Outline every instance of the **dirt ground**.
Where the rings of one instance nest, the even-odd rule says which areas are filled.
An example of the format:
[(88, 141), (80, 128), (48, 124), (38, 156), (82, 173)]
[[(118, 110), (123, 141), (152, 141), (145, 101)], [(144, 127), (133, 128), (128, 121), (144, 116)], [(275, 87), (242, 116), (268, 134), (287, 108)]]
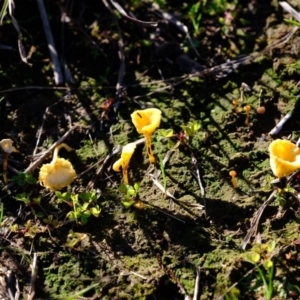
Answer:
[[(153, 6), (151, 1), (124, 1), (119, 3), (130, 17), (147, 22), (158, 22), (156, 27), (133, 21), (121, 15), (120, 8), (113, 6), (114, 1), (44, 1), (62, 70), (63, 83), (55, 84), (52, 64), (38, 6), (33, 2), (15, 1), (14, 17), (20, 26), (21, 36), (17, 32), (9, 15), (5, 16), (0, 32), (0, 139), (12, 139), (18, 152), (0, 155), (1, 164), (8, 158), (7, 183), (1, 166), (0, 219), (0, 294), (3, 299), (145, 299), (149, 300), (202, 299), (300, 299), (299, 219), (300, 215), (299, 176), (296, 172), (286, 184), (280, 182), (280, 190), (272, 182), (275, 178), (270, 168), (268, 148), (271, 141), (280, 138), (295, 142), (299, 139), (300, 29), (289, 36), (295, 26), (284, 21), (292, 17), (275, 1), (235, 0), (188, 3), (173, 1), (154, 1), (161, 6)], [(172, 129), (174, 134), (171, 138), (162, 137), (164, 131), (157, 130), (152, 139), (156, 163), (150, 165), (144, 141), (139, 141), (129, 166), (129, 184), (141, 183), (137, 193), (126, 199), (122, 175), (112, 169), (113, 163), (120, 158), (121, 147), (141, 139), (131, 120), (132, 112), (155, 107), (162, 111), (161, 129)], [(41, 165), (51, 161), (53, 151), (44, 152), (57, 142), (69, 145), (74, 151), (61, 150), (58, 155), (72, 162), (77, 175), (76, 179), (59, 193), (50, 191), (37, 182)], [(292, 116), (278, 133), (270, 136), (270, 132), (287, 113)], [(21, 60), (18, 48), (18, 35), (26, 53), (32, 51), (27, 63)], [(238, 187), (234, 188), (230, 174), (234, 169)], [(197, 125), (198, 129), (187, 138), (187, 129)], [(300, 11), (300, 1), (289, 1), (296, 10)]]

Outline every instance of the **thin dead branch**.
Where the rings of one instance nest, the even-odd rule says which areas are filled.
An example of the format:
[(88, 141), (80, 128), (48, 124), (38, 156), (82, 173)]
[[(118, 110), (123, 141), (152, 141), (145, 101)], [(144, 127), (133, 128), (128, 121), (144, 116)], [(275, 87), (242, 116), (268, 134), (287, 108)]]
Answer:
[[(196, 72), (192, 74), (185, 75), (164, 80), (161, 80), (161, 82), (166, 82), (170, 81), (179, 80), (178, 81), (165, 86), (143, 95), (139, 95), (132, 98), (135, 100), (152, 95), (159, 92), (165, 91), (186, 81), (196, 77), (200, 77), (213, 76), (218, 78), (220, 77), (224, 77), (231, 73), (235, 70), (241, 66), (250, 64), (256, 59), (275, 48), (281, 47), (289, 41), (299, 28), (298, 26), (294, 26), (291, 31), (266, 48), (260, 51), (231, 60), (219, 65)], [(142, 85), (151, 85), (154, 83), (150, 82), (149, 83), (145, 83)]]
[(169, 13), (162, 11), (157, 3), (152, 3), (152, 11), (158, 16), (162, 19), (173, 24), (176, 27), (183, 33), (184, 33), (187, 39), (193, 50), (200, 59), (201, 57), (195, 46), (189, 33), (188, 27), (183, 24), (180, 20), (173, 15)]
[(191, 161), (194, 167), (196, 174), (196, 178), (200, 189), (201, 197), (203, 201), (205, 214), (206, 217), (206, 205), (205, 190), (202, 183), (200, 172), (198, 165), (198, 162), (191, 148), (189, 146), (189, 149), (191, 157)]
[(166, 190), (160, 182), (160, 181), (156, 179), (155, 175), (151, 174), (148, 174), (151, 179), (156, 186), (175, 203), (185, 210), (187, 212), (195, 219), (196, 217), (194, 213), (190, 210), (190, 207), (199, 209), (203, 209), (203, 206), (197, 203), (196, 205), (194, 204), (184, 203), (186, 202), (181, 201), (175, 197), (168, 191)]
[(34, 157), (36, 155), (37, 149), (39, 145), (41, 136), (43, 131), (44, 124), (46, 119), (46, 116), (51, 108), (67, 98), (67, 97), (71, 96), (68, 94), (57, 101), (57, 102), (50, 106), (46, 108), (45, 113), (43, 114), (41, 127), (40, 127), (38, 131), (36, 145), (32, 155)]
[[(275, 198), (278, 193), (278, 191), (277, 189), (273, 191), (269, 197), (259, 208), (255, 213), (252, 219), (251, 225), (249, 230), (242, 243), (241, 248), (244, 250), (252, 237), (257, 234), (260, 220), (263, 213), (265, 209)], [(295, 173), (294, 173), (288, 177), (286, 183), (290, 183), (293, 178), (297, 173), (296, 171)]]
[(58, 87), (40, 86), (24, 86), (26, 87), (22, 87), (16, 88), (8, 89), (0, 91), (0, 94), (4, 94), (12, 92), (28, 90), (55, 90), (70, 91), (70, 87)]
[(35, 284), (37, 276), (37, 253), (34, 253), (33, 259), (31, 267), (31, 277), (30, 288), (28, 296), (28, 300), (33, 300), (35, 295)]
[[(18, 33), (18, 48), (21, 59), (21, 60), (29, 66), (33, 66), (27, 61), (27, 57), (25, 48), (22, 41), (22, 35), (19, 24), (18, 23), (14, 16), (14, 13), (15, 5), (13, 0), (6, 0), (4, 4), (1, 11), (1, 15), (4, 16), (7, 9), (8, 8), (10, 18), (14, 27)], [(2, 24), (3, 18), (3, 16), (0, 21), (0, 24)]]
[(299, 23), (300, 21), (300, 13), (295, 10), (290, 4), (285, 1), (283, 1), (279, 2), (279, 3), (283, 9), (293, 16)]
[(118, 45), (118, 54), (120, 61), (120, 65), (118, 75), (118, 80), (116, 86), (116, 97), (114, 105), (114, 110), (117, 111), (119, 105), (120, 99), (123, 89), (122, 84), (123, 86), (123, 81), (125, 73), (125, 60), (124, 45), (123, 34), (119, 25), (119, 23), (113, 11), (106, 0), (102, 0), (107, 9), (111, 12), (115, 19), (116, 24), (118, 29), (119, 36)]
[(34, 171), (47, 157), (49, 153), (50, 153), (60, 144), (79, 126), (76, 125), (71, 128), (58, 140), (45, 152), (44, 151), (44, 155), (40, 157), (37, 161), (34, 162), (24, 171), (25, 173)]
[(148, 22), (139, 20), (135, 18), (130, 17), (125, 11), (116, 1), (112, 0), (109, 1), (112, 3), (112, 4), (118, 11), (122, 16), (129, 20), (140, 24), (144, 26), (153, 27), (155, 27), (159, 24), (156, 22)]
[(55, 45), (54, 40), (51, 29), (46, 11), (43, 0), (36, 0), (38, 5), (39, 10), (42, 21), (45, 34), (51, 59), (52, 60), (54, 76), (54, 80), (56, 85), (59, 85), (64, 83), (63, 73), (62, 72)]
[(242, 243), (241, 247), (244, 251), (249, 242), (252, 237), (257, 234), (259, 223), (262, 215), (265, 209), (274, 199), (277, 193), (277, 190), (274, 190), (269, 197), (260, 207), (255, 213), (252, 219), (251, 223), (250, 228)]
[(201, 268), (200, 267), (196, 267), (196, 278), (195, 282), (194, 291), (193, 300), (198, 300), (199, 298), (199, 293), (200, 287), (199, 289), (200, 283)]
[(284, 125), (292, 116), (292, 115), (293, 114), (289, 113), (285, 115), (277, 124), (269, 133), (269, 135), (275, 135), (279, 133)]

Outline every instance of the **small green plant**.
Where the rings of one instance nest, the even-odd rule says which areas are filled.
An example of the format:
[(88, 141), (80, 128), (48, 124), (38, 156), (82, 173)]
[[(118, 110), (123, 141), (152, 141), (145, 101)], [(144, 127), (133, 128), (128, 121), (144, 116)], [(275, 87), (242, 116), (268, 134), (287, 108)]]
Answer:
[(187, 125), (183, 125), (181, 126), (187, 137), (191, 138), (192, 137), (198, 132), (201, 127), (201, 122), (199, 121), (189, 121)]
[(232, 288), (225, 296), (225, 299), (228, 300), (239, 300), (240, 298), (240, 290), (236, 287)]
[(35, 211), (34, 207), (37, 206), (41, 207), (40, 205), (41, 201), (41, 197), (40, 196), (36, 197), (32, 197), (31, 192), (28, 193), (25, 192), (18, 194), (12, 197), (18, 201), (20, 201), (24, 202), (25, 205), (29, 206), (31, 210), (36, 217), (40, 218), (44, 217), (44, 213), (42, 211), (38, 212)]
[(48, 217), (43, 219), (43, 221), (45, 224), (50, 225), (54, 227), (56, 229), (62, 226), (63, 224), (63, 222), (58, 220), (59, 219), (56, 219), (52, 216), (54, 215), (48, 215)]
[(85, 192), (78, 194), (73, 195), (70, 193), (66, 193), (56, 192), (57, 202), (60, 203), (64, 202), (72, 206), (73, 210), (69, 212), (66, 216), (69, 220), (73, 220), (77, 222), (79, 221), (85, 225), (92, 214), (96, 217), (98, 217), (101, 211), (99, 207), (95, 202), (97, 201), (98, 197), (95, 191), (91, 191), (86, 193)]
[(291, 195), (294, 195), (295, 198), (297, 198), (298, 192), (292, 187), (288, 184), (287, 184), (285, 188), (279, 190), (277, 194), (275, 196), (275, 203), (282, 208), (289, 206), (290, 203), (292, 198), (291, 199)]
[(274, 267), (273, 260), (272, 262), (271, 257), (276, 245), (276, 241), (271, 241), (266, 244), (256, 244), (252, 249), (251, 253), (246, 253), (246, 260), (255, 266), (260, 280), (263, 284), (264, 288), (264, 295), (266, 300), (271, 300), (273, 293), (273, 287)]
[[(67, 235), (67, 240), (65, 244), (66, 247), (71, 248), (75, 248), (78, 244), (83, 242), (86, 238), (87, 240), (87, 234), (84, 233), (74, 232), (71, 230), (70, 229), (68, 236)], [(80, 248), (77, 248), (77, 250), (80, 250)]]
[(36, 234), (45, 232), (46, 228), (40, 225), (38, 225), (35, 223), (30, 219), (24, 224), (24, 229), (20, 230), (19, 228), (19, 232), (24, 233), (25, 238), (26, 237), (29, 237), (33, 239), (36, 235)]
[(24, 202), (25, 205), (31, 205), (31, 193), (20, 193), (22, 194), (17, 194), (13, 197), (18, 201), (20, 201)]
[(24, 192), (24, 193), (17, 194), (13, 197), (18, 201), (21, 201), (25, 203), (26, 205), (31, 206), (34, 204), (38, 204), (39, 205), (41, 201), (41, 197), (32, 198), (30, 192), (28, 193)]
[[(182, 130), (179, 134), (174, 134), (173, 130), (171, 129), (160, 129), (157, 131), (156, 140), (157, 140), (156, 147), (158, 150), (159, 154), (158, 154), (160, 166), (160, 168), (163, 180), (163, 185), (165, 192), (166, 190), (166, 185), (167, 181), (165, 171), (165, 167), (164, 162), (162, 156), (162, 145), (165, 140), (168, 144), (168, 148), (174, 151), (176, 149), (181, 145), (185, 145), (188, 146), (188, 140), (194, 136), (199, 130), (201, 128), (201, 124), (200, 121), (190, 121), (187, 125), (183, 125), (181, 126)], [(172, 142), (172, 138), (178, 139), (176, 143)]]
[(123, 199), (122, 203), (126, 209), (130, 207), (138, 201), (138, 192), (140, 187), (140, 183), (135, 183), (133, 186), (125, 184), (121, 184), (119, 188), (119, 191), (125, 194), (124, 197), (124, 201)]
[(194, 35), (197, 35), (199, 32), (200, 27), (200, 23), (202, 16), (201, 2), (202, 4), (203, 2), (203, 1), (198, 1), (189, 8), (188, 15), (192, 23), (194, 30)]
[(23, 186), (27, 184), (36, 184), (37, 182), (37, 180), (30, 172), (26, 173), (21, 172), (16, 175), (12, 177), (12, 181), (16, 182), (19, 186)]
[[(175, 135), (172, 129), (160, 129), (156, 132), (158, 132), (157, 141), (160, 142), (166, 140), (168, 141), (168, 147), (173, 150), (174, 150), (183, 144), (188, 145), (188, 142), (190, 138), (194, 137), (201, 127), (201, 122), (199, 121), (190, 121), (186, 124), (188, 125), (183, 125), (181, 126), (182, 130), (180, 133), (176, 134)], [(174, 145), (173, 138), (177, 139), (177, 141)]]
[(174, 147), (174, 144), (171, 139), (174, 135), (173, 129), (158, 129), (157, 132), (156, 137), (156, 141), (159, 143), (163, 143), (161, 142), (167, 141), (168, 145), (168, 148), (171, 149)]

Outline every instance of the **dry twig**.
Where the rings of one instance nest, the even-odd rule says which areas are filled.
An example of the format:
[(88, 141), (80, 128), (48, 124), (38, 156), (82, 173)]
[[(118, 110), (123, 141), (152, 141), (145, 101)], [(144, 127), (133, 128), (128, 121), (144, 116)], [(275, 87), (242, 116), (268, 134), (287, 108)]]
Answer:
[(28, 298), (28, 300), (33, 300), (35, 295), (35, 284), (37, 276), (37, 253), (34, 253), (33, 259), (31, 267), (31, 277), (30, 288)]
[(199, 298), (199, 291), (200, 279), (201, 271), (200, 267), (197, 267), (196, 270), (196, 278), (195, 282), (194, 293), (193, 300), (198, 300)]
[(46, 11), (43, 0), (36, 0), (38, 5), (39, 10), (42, 21), (45, 34), (47, 41), (48, 47), (53, 65), (54, 76), (55, 84), (59, 85), (64, 83), (63, 73), (62, 73), (60, 64), (53, 37), (51, 29)]
[[(251, 225), (249, 230), (242, 243), (241, 247), (244, 251), (252, 236), (256, 235), (258, 231), (258, 228), (261, 217), (265, 209), (275, 198), (278, 193), (277, 189), (273, 191), (269, 197), (259, 208), (255, 213), (252, 219)], [(286, 182), (289, 183), (297, 173), (298, 172), (295, 172), (288, 177)]]
[(118, 10), (121, 15), (129, 20), (140, 24), (144, 26), (155, 27), (158, 25), (157, 22), (148, 22), (139, 20), (135, 18), (130, 17), (125, 11), (116, 1), (112, 0), (110, 0), (110, 1), (114, 7)]

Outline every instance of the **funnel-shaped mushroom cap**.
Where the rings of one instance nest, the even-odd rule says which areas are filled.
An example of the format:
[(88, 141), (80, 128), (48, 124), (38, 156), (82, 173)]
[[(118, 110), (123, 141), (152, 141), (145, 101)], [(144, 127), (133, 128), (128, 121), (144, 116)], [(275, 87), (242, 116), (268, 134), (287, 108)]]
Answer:
[(71, 163), (67, 160), (63, 158), (57, 158), (56, 161), (52, 162), (49, 164), (44, 164), (40, 170), (39, 177), (39, 181), (47, 188), (54, 191), (59, 190), (67, 186), (75, 179), (76, 175), (76, 173)]
[(156, 128), (160, 127), (161, 117), (161, 112), (159, 109), (155, 108), (148, 108), (150, 109), (140, 110), (136, 111), (131, 114), (132, 121), (138, 132), (139, 133), (145, 135), (152, 135)]
[(65, 144), (62, 144), (55, 148), (53, 158), (51, 163), (43, 165), (40, 170), (39, 176), (39, 180), (43, 186), (53, 191), (62, 189), (70, 184), (76, 177), (76, 173), (71, 163), (67, 160), (63, 158), (58, 158), (58, 152), (61, 147), (65, 147), (67, 151), (73, 150)]
[(13, 152), (18, 152), (16, 148), (13, 145), (12, 147), (13, 141), (10, 139), (3, 139), (0, 141), (0, 145), (1, 147), (5, 153), (9, 154)]
[(136, 144), (134, 143), (129, 143), (123, 147), (121, 155), (121, 158), (114, 163), (113, 168), (114, 171), (119, 172), (120, 170), (121, 165), (123, 167), (121, 168), (128, 167), (130, 160), (135, 150), (136, 146)]
[(269, 145), (270, 159), (270, 165), (273, 172), (276, 177), (280, 178), (289, 175), (300, 168), (300, 149), (294, 144), (287, 140), (281, 140), (279, 139), (274, 141)]

